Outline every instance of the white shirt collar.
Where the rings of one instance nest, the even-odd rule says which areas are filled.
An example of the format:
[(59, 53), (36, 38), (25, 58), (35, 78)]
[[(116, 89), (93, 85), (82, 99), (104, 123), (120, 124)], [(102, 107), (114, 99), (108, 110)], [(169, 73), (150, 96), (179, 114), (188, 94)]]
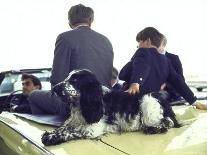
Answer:
[(80, 27), (84, 27), (82, 26), (89, 27), (89, 25), (87, 24), (83, 24), (85, 23), (78, 25), (72, 29), (78, 29)]
[(163, 51), (161, 54), (165, 55), (166, 53), (166, 51)]

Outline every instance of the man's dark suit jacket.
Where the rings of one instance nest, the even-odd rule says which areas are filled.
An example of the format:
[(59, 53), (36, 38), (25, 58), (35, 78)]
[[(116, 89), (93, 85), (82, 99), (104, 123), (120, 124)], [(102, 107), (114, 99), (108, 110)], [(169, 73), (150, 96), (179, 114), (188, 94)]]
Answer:
[(73, 30), (69, 31), (63, 33), (58, 36), (56, 41), (54, 55), (52, 71), (51, 79), (50, 79), (52, 86), (64, 80), (72, 70), (77, 69), (88, 69), (92, 71), (97, 77), (100, 82), (104, 85), (110, 87), (110, 83), (112, 75), (113, 59), (113, 51), (112, 46), (109, 40), (104, 36), (94, 31), (89, 27), (85, 26), (81, 26)]
[(32, 113), (31, 110), (28, 99), (28, 96), (26, 96), (23, 94), (21, 94), (21, 95), (17, 97), (15, 95), (11, 100), (11, 101), (10, 105), (14, 106), (14, 105), (18, 106), (14, 109), (14, 112), (21, 113)]
[(164, 83), (168, 82), (173, 85), (178, 92), (191, 104), (196, 101), (196, 98), (193, 93), (186, 84), (184, 80), (181, 76), (177, 74), (172, 65), (168, 59), (165, 55), (161, 54), (154, 48), (139, 48), (134, 55), (131, 60), (132, 62), (132, 70), (130, 75), (130, 80), (125, 82), (129, 85), (132, 83), (139, 83), (140, 85), (140, 93), (141, 95), (152, 92), (160, 91), (161, 85)]

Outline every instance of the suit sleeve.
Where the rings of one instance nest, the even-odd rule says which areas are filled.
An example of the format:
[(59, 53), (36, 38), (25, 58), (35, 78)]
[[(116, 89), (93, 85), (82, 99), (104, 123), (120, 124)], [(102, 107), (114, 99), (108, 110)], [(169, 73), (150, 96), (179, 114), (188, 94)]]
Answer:
[(52, 86), (62, 81), (67, 77), (70, 70), (70, 65), (71, 51), (68, 44), (62, 35), (59, 35), (57, 38), (55, 45), (54, 57), (53, 62), (52, 70), (51, 74), (50, 81), (52, 85)]
[(178, 74), (182, 76), (184, 80), (183, 69), (182, 64), (178, 56), (176, 54), (174, 58), (174, 63), (175, 65), (174, 66), (177, 73)]
[(176, 90), (188, 103), (193, 104), (196, 100), (197, 99), (194, 95), (194, 94), (191, 90), (187, 85), (181, 75), (177, 74), (174, 68), (173, 68), (171, 63), (169, 61), (168, 65), (169, 63), (169, 69), (170, 73), (168, 77), (168, 81)]
[(148, 64), (149, 62), (149, 56), (147, 52), (143, 49), (137, 49), (139, 50), (135, 53), (135, 57), (134, 55), (132, 62), (133, 60), (132, 67), (132, 71), (130, 80), (130, 84), (133, 83), (137, 83), (141, 85), (144, 83), (149, 74), (150, 70), (150, 65)]

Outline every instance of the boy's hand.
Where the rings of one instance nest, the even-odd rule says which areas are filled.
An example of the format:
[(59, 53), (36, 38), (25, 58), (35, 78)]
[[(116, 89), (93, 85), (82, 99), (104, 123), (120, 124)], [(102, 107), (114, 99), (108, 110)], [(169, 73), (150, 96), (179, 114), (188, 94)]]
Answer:
[(140, 85), (137, 83), (132, 83), (129, 88), (129, 89), (125, 91), (132, 95), (136, 94), (140, 92), (139, 89)]
[(200, 102), (196, 102), (196, 105), (195, 105), (197, 109), (206, 110), (207, 110), (207, 105), (203, 104)]

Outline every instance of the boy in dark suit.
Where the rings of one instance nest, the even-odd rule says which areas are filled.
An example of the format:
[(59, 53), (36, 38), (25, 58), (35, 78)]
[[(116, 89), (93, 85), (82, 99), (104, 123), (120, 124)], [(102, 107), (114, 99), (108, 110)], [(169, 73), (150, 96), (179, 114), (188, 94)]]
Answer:
[(198, 102), (197, 103), (197, 99), (187, 85), (182, 77), (176, 73), (170, 62), (166, 56), (161, 53), (159, 53), (158, 49), (160, 46), (163, 39), (163, 35), (159, 31), (152, 27), (147, 27), (137, 34), (136, 39), (139, 45), (138, 49), (135, 53), (131, 60), (132, 61), (130, 77), (126, 82), (129, 88), (125, 91), (133, 95), (139, 93), (141, 96), (147, 93), (160, 91), (161, 85), (167, 82), (171, 83), (175, 88), (177, 92), (179, 92), (186, 101), (200, 109), (207, 109), (207, 106), (206, 106)]
[[(158, 50), (160, 51), (158, 52), (160, 52), (166, 56), (172, 65), (172, 66), (178, 75), (180, 75), (183, 79), (184, 81), (185, 79), (183, 73), (182, 63), (181, 62), (178, 56), (178, 55), (173, 54), (166, 51), (165, 52), (165, 47), (167, 43), (167, 39), (164, 35), (163, 37), (164, 37), (162, 42), (161, 45)], [(171, 84), (167, 82), (167, 83), (162, 84), (161, 89), (162, 90), (166, 91), (167, 92), (169, 101), (171, 102), (179, 100), (183, 99), (182, 98), (181, 96)]]
[(111, 85), (113, 90), (120, 90), (122, 87), (122, 85), (119, 81), (118, 77), (119, 71), (114, 67), (113, 66), (112, 74)]

